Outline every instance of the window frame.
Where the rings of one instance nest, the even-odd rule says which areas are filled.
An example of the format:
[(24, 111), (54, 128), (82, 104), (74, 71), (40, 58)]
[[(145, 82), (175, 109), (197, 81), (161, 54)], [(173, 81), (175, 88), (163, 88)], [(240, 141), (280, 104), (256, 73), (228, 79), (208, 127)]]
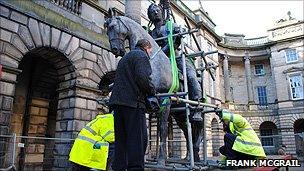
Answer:
[[(304, 93), (303, 89), (304, 87), (303, 82), (303, 78), (302, 73), (298, 72), (296, 73), (288, 74), (288, 83), (290, 94), (291, 100), (299, 100), (304, 99), (304, 97), (303, 93)], [(291, 77), (296, 77), (294, 76), (299, 76), (301, 80), (301, 85), (302, 89), (300, 87), (300, 90), (302, 90), (302, 98), (301, 97), (297, 98), (293, 98), (293, 94), (291, 85), (290, 81)]]
[[(265, 72), (264, 65), (262, 64), (255, 64), (254, 67), (254, 75), (258, 76), (262, 76), (266, 74)], [(262, 66), (261, 73), (259, 74), (257, 74), (256, 70), (257, 72), (256, 66)]]
[[(274, 134), (273, 129), (267, 128), (265, 129), (260, 129), (261, 143), (263, 147), (273, 147), (275, 146), (274, 137), (264, 137), (263, 139), (263, 136), (273, 136)], [(266, 140), (271, 140), (272, 144), (271, 142), (272, 145), (263, 145), (263, 142)], [(262, 135), (262, 132), (264, 133), (263, 134), (265, 134), (265, 133), (265, 132), (264, 132), (262, 131), (266, 131), (270, 131), (271, 132), (270, 135), (264, 135)], [(267, 132), (266, 133), (266, 134), (269, 134), (269, 132)]]
[[(284, 49), (285, 56), (285, 60), (287, 64), (297, 62), (299, 60), (299, 56), (297, 50), (295, 49), (289, 48), (285, 50)], [(297, 60), (288, 61), (287, 51), (288, 52), (289, 51), (293, 51), (291, 50), (295, 51), (296, 59)]]
[[(257, 105), (262, 106), (268, 105), (268, 103), (267, 96), (268, 98), (267, 93), (267, 86), (257, 86), (257, 92), (258, 100), (259, 104)], [(265, 92), (264, 90), (265, 94), (265, 96), (260, 96), (260, 94), (263, 94), (259, 92), (260, 89), (258, 88), (265, 88)], [(260, 99), (261, 99), (264, 98), (265, 99), (265, 103), (261, 103)]]

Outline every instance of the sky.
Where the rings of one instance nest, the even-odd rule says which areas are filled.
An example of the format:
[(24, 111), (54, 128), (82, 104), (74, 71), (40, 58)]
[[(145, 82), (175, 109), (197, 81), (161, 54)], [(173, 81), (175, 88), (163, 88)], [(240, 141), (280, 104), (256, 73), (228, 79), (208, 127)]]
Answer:
[[(267, 30), (272, 28), (275, 22), (283, 18), (287, 17), (287, 12), (290, 11), (291, 12), (291, 16), (299, 20), (304, 20), (304, 0), (274, 1), (263, 1), (259, 0), (253, 1), (230, 1), (208, 0), (201, 0), (204, 10), (208, 13), (212, 20), (216, 25), (215, 30), (217, 34), (222, 35), (225, 33), (244, 34), (246, 38), (251, 38), (265, 36), (267, 35)], [(199, 6), (198, 0), (182, 0), (190, 9), (194, 10), (198, 8)]]

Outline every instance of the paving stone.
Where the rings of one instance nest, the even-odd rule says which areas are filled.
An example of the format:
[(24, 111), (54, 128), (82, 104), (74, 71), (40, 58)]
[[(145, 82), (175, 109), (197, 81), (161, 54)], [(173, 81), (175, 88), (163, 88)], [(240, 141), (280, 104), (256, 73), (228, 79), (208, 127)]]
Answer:
[(28, 19), (28, 17), (24, 15), (19, 13), (20, 12), (12, 11), (12, 13), (10, 17), (11, 17), (11, 19), (16, 21), (25, 25), (27, 25)]
[(39, 28), (37, 20), (35, 20), (31, 18), (30, 17), (28, 27), (30, 31), (36, 46), (37, 47), (38, 47), (42, 46), (42, 42)]

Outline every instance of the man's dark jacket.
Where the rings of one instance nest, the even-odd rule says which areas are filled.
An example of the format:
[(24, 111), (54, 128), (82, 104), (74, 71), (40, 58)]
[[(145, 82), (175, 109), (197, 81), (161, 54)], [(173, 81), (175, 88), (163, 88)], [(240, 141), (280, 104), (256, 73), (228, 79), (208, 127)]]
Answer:
[(146, 52), (139, 48), (135, 48), (137, 49), (132, 50), (123, 57), (119, 62), (117, 67), (116, 74), (114, 82), (114, 86), (112, 92), (109, 103), (110, 106), (116, 105), (120, 105), (127, 106), (135, 108), (145, 108), (145, 100), (147, 96), (151, 96), (155, 95), (155, 89), (151, 81), (150, 74), (151, 76), (152, 71), (148, 56)]

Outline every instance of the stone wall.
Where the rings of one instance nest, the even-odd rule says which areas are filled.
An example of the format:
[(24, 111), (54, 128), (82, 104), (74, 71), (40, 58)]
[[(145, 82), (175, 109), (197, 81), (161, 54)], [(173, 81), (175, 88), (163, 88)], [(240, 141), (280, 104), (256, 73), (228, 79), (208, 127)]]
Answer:
[[(0, 63), (3, 67), (2, 77), (0, 81), (1, 120), (0, 124), (1, 128), (1, 135), (13, 133), (17, 133), (17, 135), (26, 135), (46, 137), (47, 136), (61, 138), (75, 138), (77, 134), (85, 124), (96, 116), (97, 112), (97, 105), (96, 98), (101, 96), (98, 87), (100, 79), (109, 72), (115, 70), (117, 62), (114, 56), (105, 49), (94, 43), (87, 41), (76, 35), (71, 34), (69, 31), (64, 31), (55, 26), (32, 17), (26, 13), (21, 13), (10, 7), (5, 5), (0, 5), (1, 10), (0, 33)], [(68, 155), (71, 143), (55, 142), (48, 142), (48, 149), (54, 147), (54, 161), (43, 161), (58, 168), (66, 168), (68, 165)], [(46, 147), (44, 143), (40, 143), (33, 142), (25, 146), (24, 154), (25, 158), (24, 162), (36, 161), (35, 164), (31, 162), (31, 166), (38, 170), (42, 170), (42, 166), (37, 166), (44, 158)], [(22, 68), (20, 64), (27, 61), (32, 57), (38, 58), (54, 67), (54, 71), (48, 72), (46, 69), (50, 67), (45, 66), (43, 72), (36, 71), (34, 74), (30, 74), (29, 64)], [(28, 94), (28, 86), (31, 79), (35, 78), (40, 78), (39, 86), (31, 86), (35, 90)], [(55, 89), (51, 88), (39, 91), (44, 85), (48, 85), (52, 77), (58, 80)], [(35, 103), (44, 100), (49, 101), (51, 97), (56, 99), (52, 102), (53, 107), (39, 106)], [(25, 113), (29, 113), (29, 121), (24, 125)], [(1, 149), (12, 148), (8, 146), (4, 146), (5, 142), (1, 142)], [(49, 91), (56, 96), (51, 96), (46, 93)], [(14, 87), (22, 87), (18, 91)], [(50, 73), (43, 76), (42, 73)], [(12, 162), (9, 160), (7, 166)], [(20, 149), (16, 149), (18, 154)], [(43, 68), (44, 65), (38, 65)], [(53, 114), (49, 114), (51, 110)]]

